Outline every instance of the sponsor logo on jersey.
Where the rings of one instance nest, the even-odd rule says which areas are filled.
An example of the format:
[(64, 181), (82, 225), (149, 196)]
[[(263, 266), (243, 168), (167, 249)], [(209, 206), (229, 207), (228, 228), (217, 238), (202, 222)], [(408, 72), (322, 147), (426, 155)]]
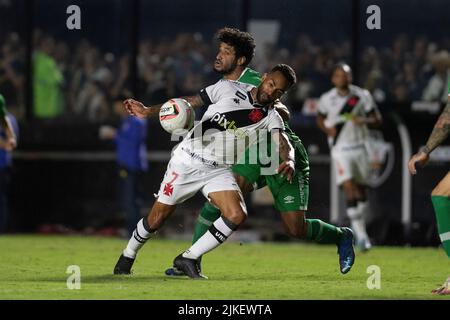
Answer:
[(294, 203), (295, 197), (289, 195), (283, 198), (283, 199), (286, 204)]
[(225, 114), (215, 113), (211, 119), (210, 120), (211, 123), (216, 123), (221, 127), (226, 130), (230, 133), (234, 134), (236, 137), (241, 138), (245, 137), (247, 135), (247, 131), (238, 128), (235, 123), (235, 120), (228, 120)]

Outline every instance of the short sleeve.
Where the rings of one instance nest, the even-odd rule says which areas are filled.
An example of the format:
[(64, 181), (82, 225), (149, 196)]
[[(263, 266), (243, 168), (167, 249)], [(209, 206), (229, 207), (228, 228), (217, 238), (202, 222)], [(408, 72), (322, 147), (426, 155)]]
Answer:
[(371, 94), (368, 90), (364, 90), (364, 109), (365, 113), (367, 113), (378, 110), (375, 102)]
[(218, 82), (203, 89), (199, 93), (202, 100), (206, 106), (213, 104), (218, 102), (226, 89), (227, 82), (222, 80), (219, 80)]
[(323, 115), (327, 115), (328, 113), (327, 108), (325, 102), (325, 98), (323, 94), (319, 99), (318, 102), (318, 107), (317, 109), (319, 114)]
[(274, 109), (273, 112), (270, 113), (269, 117), (268, 121), (269, 119), (268, 129), (269, 131), (277, 129), (280, 130), (285, 130), (284, 122), (280, 115)]

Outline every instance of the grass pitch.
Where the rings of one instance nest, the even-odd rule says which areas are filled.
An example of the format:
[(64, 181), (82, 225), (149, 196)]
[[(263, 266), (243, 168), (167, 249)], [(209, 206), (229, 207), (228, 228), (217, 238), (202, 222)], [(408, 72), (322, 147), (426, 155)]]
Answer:
[[(188, 242), (151, 239), (141, 251), (135, 264), (133, 276), (113, 276), (112, 271), (118, 257), (126, 244), (125, 240), (110, 238), (71, 236), (1, 236), (0, 241), (0, 299), (213, 299), (429, 299), (450, 299), (450, 296), (433, 296), (430, 291), (445, 280), (450, 274), (450, 263), (443, 250), (435, 248), (415, 248), (377, 247), (365, 254), (357, 254), (354, 268), (346, 275), (340, 274), (335, 246), (306, 245), (299, 243), (278, 244), (270, 243), (247, 244), (227, 243), (204, 257), (203, 272), (210, 277), (205, 281), (195, 281), (185, 278), (168, 278), (163, 273), (175, 256), (188, 247)], [(81, 290), (68, 290), (66, 282), (69, 276), (66, 272), (68, 265), (79, 265), (81, 272)], [(367, 273), (367, 268), (372, 265), (379, 266), (381, 273), (381, 288), (369, 290), (366, 284), (371, 274)]]

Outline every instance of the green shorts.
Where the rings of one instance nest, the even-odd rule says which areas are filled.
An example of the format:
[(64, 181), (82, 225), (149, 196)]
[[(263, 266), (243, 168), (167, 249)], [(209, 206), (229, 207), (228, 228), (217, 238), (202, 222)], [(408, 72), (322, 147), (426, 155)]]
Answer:
[(267, 186), (271, 192), (274, 198), (274, 208), (280, 212), (298, 211), (299, 210), (306, 211), (308, 206), (309, 192), (309, 163), (306, 151), (301, 143), (300, 145), (295, 145), (296, 153), (296, 171), (291, 184), (287, 181), (286, 177), (282, 177), (278, 174), (268, 175), (261, 175), (262, 164), (252, 164), (246, 163), (248, 158), (249, 148), (245, 153), (246, 160), (241, 161), (232, 167), (232, 172), (245, 178), (248, 183), (252, 184), (254, 190)]

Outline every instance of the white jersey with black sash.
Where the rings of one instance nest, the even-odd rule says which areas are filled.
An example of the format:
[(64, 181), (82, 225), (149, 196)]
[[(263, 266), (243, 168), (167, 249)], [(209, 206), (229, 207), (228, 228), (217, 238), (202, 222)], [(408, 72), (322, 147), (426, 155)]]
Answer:
[(320, 97), (318, 107), (318, 112), (325, 117), (325, 127), (331, 127), (335, 126), (337, 133), (335, 139), (329, 139), (330, 148), (342, 150), (349, 149), (360, 146), (363, 146), (368, 137), (368, 129), (366, 125), (356, 125), (352, 122), (352, 118), (356, 116), (364, 117), (368, 114), (376, 110), (377, 107), (369, 91), (361, 88), (354, 85), (350, 85), (348, 95), (344, 96), (339, 95), (336, 88), (331, 89)]
[(184, 162), (201, 170), (212, 170), (218, 168), (228, 167), (234, 164), (247, 147), (258, 139), (258, 133), (264, 131), (278, 129), (284, 130), (283, 120), (272, 106), (263, 106), (255, 104), (249, 92), (254, 86), (234, 81), (222, 79), (215, 84), (200, 91), (200, 95), (208, 108), (201, 120), (190, 130), (185, 138), (176, 148), (173, 154)]

